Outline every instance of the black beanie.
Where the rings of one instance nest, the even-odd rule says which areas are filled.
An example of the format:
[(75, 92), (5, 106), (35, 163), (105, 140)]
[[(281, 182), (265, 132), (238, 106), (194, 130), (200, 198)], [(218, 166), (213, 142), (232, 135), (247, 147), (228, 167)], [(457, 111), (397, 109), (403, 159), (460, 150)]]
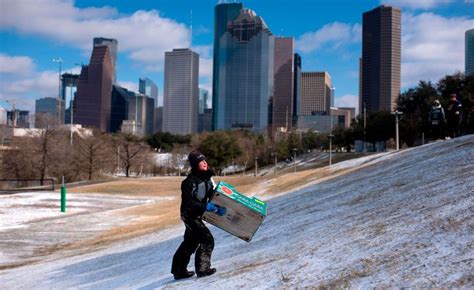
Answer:
[(189, 160), (190, 165), (193, 169), (197, 169), (198, 165), (202, 160), (206, 160), (205, 156), (200, 152), (196, 150), (190, 153), (188, 157), (188, 162)]

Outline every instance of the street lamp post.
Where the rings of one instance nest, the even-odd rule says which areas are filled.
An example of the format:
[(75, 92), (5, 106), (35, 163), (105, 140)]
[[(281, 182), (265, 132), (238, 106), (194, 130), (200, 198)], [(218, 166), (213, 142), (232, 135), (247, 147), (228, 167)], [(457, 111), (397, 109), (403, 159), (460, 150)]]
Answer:
[(277, 154), (276, 152), (272, 152), (271, 155), (274, 156), (275, 166), (274, 173), (276, 177), (277, 174)]
[(258, 158), (256, 155), (255, 160), (255, 177), (257, 177), (258, 173), (258, 161), (257, 163)]
[(296, 153), (297, 149), (295, 148), (292, 149), (293, 153), (294, 165), (294, 173), (296, 173)]
[(363, 151), (365, 152), (367, 151), (366, 146), (366, 104), (364, 101), (363, 105), (364, 103), (363, 114), (363, 119), (364, 125), (363, 123), (364, 129), (364, 138), (363, 143), (364, 141), (363, 147)]
[[(61, 69), (63, 61), (61, 57), (57, 58), (53, 58), (52, 61), (56, 63), (59, 63), (58, 83), (58, 101), (62, 100), (61, 99)], [(60, 120), (61, 120), (60, 116), (61, 110), (58, 110), (58, 125), (60, 124)]]
[(396, 149), (398, 152), (399, 148), (399, 115), (401, 115), (404, 113), (397, 110), (395, 110), (397, 111), (390, 113), (395, 115), (395, 121), (396, 121), (395, 125), (396, 133)]
[(334, 107), (330, 107), (330, 112), (331, 122), (330, 133), (328, 137), (329, 137), (329, 165), (331, 168), (332, 162), (332, 138), (335, 136), (332, 134), (333, 130), (333, 119), (332, 110), (338, 110), (338, 108)]
[(73, 110), (74, 112), (73, 107), (74, 102), (73, 99), (73, 94), (72, 85), (70, 88), (71, 95), (70, 104), (70, 145), (73, 145)]
[(17, 116), (18, 118), (16, 110), (15, 101), (11, 101), (7, 100), (5, 101), (10, 104), (12, 107), (12, 127), (15, 128), (17, 123)]

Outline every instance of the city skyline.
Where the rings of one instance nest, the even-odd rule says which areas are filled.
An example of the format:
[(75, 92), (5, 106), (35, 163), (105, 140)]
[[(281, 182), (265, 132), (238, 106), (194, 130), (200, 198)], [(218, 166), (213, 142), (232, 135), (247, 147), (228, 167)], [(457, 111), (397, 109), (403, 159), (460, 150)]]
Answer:
[[(58, 64), (51, 62), (53, 58), (62, 57), (62, 72), (80, 73), (80, 63), (87, 63), (92, 49), (90, 42), (95, 37), (113, 38), (118, 40), (117, 83), (137, 92), (139, 77), (148, 77), (158, 85), (161, 105), (163, 93), (164, 51), (189, 46), (189, 25), (192, 9), (193, 29), (192, 48), (200, 54), (200, 86), (212, 92), (212, 54), (214, 21), (213, 14), (217, 1), (173, 1), (145, 1), (138, 3), (114, 3), (113, 7), (105, 1), (69, 1), (49, 0), (44, 2), (44, 9), (36, 11), (29, 1), (2, 1), (0, 28), (2, 36), (0, 46), (0, 106), (11, 108), (4, 100), (14, 100), (18, 109), (33, 111), (35, 98), (56, 97), (58, 84)], [(384, 3), (402, 8), (402, 91), (422, 80), (436, 81), (444, 75), (464, 70), (464, 32), (474, 27), (473, 11), (474, 4), (467, 1), (420, 1), (413, 3), (406, 1), (338, 1), (314, 3), (308, 1), (278, 2), (280, 9), (262, 1), (249, 0), (241, 3), (263, 17), (275, 36), (295, 37), (295, 52), (302, 56), (302, 71), (327, 71), (331, 74), (336, 91), (335, 106), (358, 106), (358, 60), (361, 55), (362, 14)], [(43, 19), (54, 19), (54, 27), (49, 26)], [(345, 5), (343, 12), (335, 9), (341, 4)]]

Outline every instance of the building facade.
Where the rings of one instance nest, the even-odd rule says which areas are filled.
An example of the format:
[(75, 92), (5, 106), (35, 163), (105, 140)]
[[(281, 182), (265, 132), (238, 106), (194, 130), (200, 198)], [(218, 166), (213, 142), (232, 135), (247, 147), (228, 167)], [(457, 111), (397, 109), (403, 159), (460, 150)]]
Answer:
[(155, 120), (154, 121), (154, 133), (158, 132), (162, 132), (163, 128), (163, 124), (162, 126), (163, 120), (163, 106), (158, 106), (160, 107), (155, 107), (155, 111), (154, 116)]
[(468, 76), (474, 76), (474, 29), (470, 29), (465, 32), (465, 75)]
[(96, 127), (105, 132), (110, 131), (111, 109), (111, 100), (114, 68), (108, 47), (105, 45), (103, 46), (94, 46), (89, 65), (82, 68), (78, 83), (76, 97), (74, 104), (74, 123), (80, 124), (86, 127)]
[(199, 114), (203, 114), (204, 113), (204, 109), (208, 109), (209, 91), (205, 89), (201, 88), (199, 88), (199, 110), (198, 108)]
[(331, 95), (332, 81), (330, 75), (326, 72), (302, 72), (301, 91), (301, 102), (299, 110), (299, 115), (329, 115), (332, 102), (332, 93)]
[(354, 107), (339, 107), (340, 110), (345, 110), (350, 112), (350, 120), (357, 118), (356, 117), (356, 108)]
[(263, 19), (250, 9), (242, 9), (237, 17), (228, 23), (226, 32), (219, 39), (215, 40), (220, 42), (219, 46), (218, 79), (217, 92), (213, 92), (213, 125), (215, 130), (245, 128), (253, 131), (262, 132), (268, 129), (269, 102), (273, 93), (274, 37)]
[(64, 101), (57, 98), (48, 97), (44, 98), (38, 99), (35, 102), (35, 128), (45, 128), (49, 126), (56, 126), (64, 124)]
[(112, 95), (111, 100), (111, 117), (110, 132), (120, 132), (122, 124), (124, 120), (128, 120), (129, 104), (130, 99), (134, 97), (135, 93), (117, 85), (113, 85)]
[(365, 105), (368, 112), (372, 112), (384, 110), (391, 111), (395, 108), (400, 91), (401, 51), (401, 10), (397, 8), (385, 5), (383, 5), (363, 14), (362, 55), (361, 72), (362, 76), (361, 87), (360, 113)]
[(107, 46), (109, 49), (109, 56), (111, 59), (113, 67), (112, 83), (115, 84), (116, 82), (116, 76), (117, 62), (118, 42), (116, 39), (105, 38), (101, 37), (97, 37), (93, 39), (93, 48), (97, 46)]
[(292, 37), (276, 37), (274, 41), (274, 91), (272, 105), (272, 126), (274, 130), (278, 130), (283, 127), (285, 132), (291, 130), (292, 122), (294, 95), (294, 80), (293, 82), (294, 74), (294, 42)]
[(189, 49), (174, 49), (170, 52), (165, 52), (165, 70), (163, 116), (163, 131), (175, 134), (191, 134), (197, 132), (198, 120), (198, 113), (199, 91), (198, 85), (199, 71), (199, 55), (195, 52)]
[(202, 114), (199, 114), (198, 119), (198, 133), (207, 132), (213, 131), (212, 130), (212, 109), (210, 108), (205, 108)]
[(7, 123), (7, 110), (5, 108), (1, 107), (0, 108), (0, 125), (6, 125)]
[[(71, 118), (73, 113), (73, 103), (77, 90), (77, 86), (79, 78), (79, 74), (63, 73), (61, 80), (61, 97), (64, 103), (64, 124), (71, 124)], [(72, 114), (70, 113), (72, 109)]]
[(294, 70), (293, 83), (294, 81), (293, 88), (293, 126), (296, 126), (297, 117), (301, 112), (300, 113), (301, 105), (301, 98), (302, 76), (302, 63), (301, 56), (295, 52), (294, 57)]
[(136, 133), (141, 136), (149, 135), (153, 134), (154, 128), (154, 116), (155, 110), (154, 99), (146, 95), (140, 94), (135, 94), (129, 98), (128, 107), (128, 115), (127, 120), (134, 121), (138, 129)]
[(27, 111), (15, 109), (16, 110), (7, 111), (7, 125), (16, 128), (30, 128), (29, 117), (29, 111)]
[(230, 21), (235, 19), (239, 15), (240, 11), (243, 7), (243, 3), (222, 3), (215, 6), (214, 13), (214, 36), (213, 59), (213, 96), (212, 100), (213, 116), (213, 129), (216, 129), (218, 120), (216, 112), (225, 105), (219, 101), (226, 99), (225, 96), (219, 96), (220, 87), (224, 85), (220, 80), (219, 70), (222, 66), (221, 62), (225, 56), (226, 50), (221, 49), (222, 44), (221, 39), (227, 31), (227, 25)]
[(144, 77), (146, 78), (139, 78), (139, 93), (146, 95), (154, 100), (155, 107), (158, 107), (158, 87), (151, 79)]

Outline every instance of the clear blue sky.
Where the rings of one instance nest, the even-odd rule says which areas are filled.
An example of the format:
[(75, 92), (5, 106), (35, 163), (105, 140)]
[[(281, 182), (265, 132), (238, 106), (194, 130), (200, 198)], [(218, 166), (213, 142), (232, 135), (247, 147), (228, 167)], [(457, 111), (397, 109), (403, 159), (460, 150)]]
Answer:
[[(0, 0), (0, 106), (11, 108), (5, 101), (15, 102), (18, 108), (33, 110), (35, 98), (58, 95), (58, 64), (51, 59), (60, 57), (64, 60), (62, 71), (79, 72), (79, 63), (88, 64), (90, 56), (93, 36), (116, 38), (119, 43), (119, 51), (117, 72), (119, 83), (133, 90), (138, 90), (138, 78), (143, 76), (149, 77), (158, 85), (162, 99), (164, 52), (176, 48), (189, 46), (189, 31), (191, 10), (193, 30), (192, 46), (200, 55), (200, 86), (210, 90), (212, 83), (213, 12), (217, 1), (205, 0), (148, 0), (142, 1), (68, 0)], [(264, 19), (275, 35), (291, 36), (295, 38), (296, 51), (302, 55), (303, 71), (328, 71), (336, 88), (336, 106), (356, 106), (358, 91), (358, 59), (361, 53), (361, 35), (362, 13), (385, 3), (402, 8), (402, 90), (414, 86), (420, 80), (438, 81), (443, 75), (464, 70), (464, 31), (474, 27), (474, 0), (310, 0), (243, 0), (244, 6), (253, 10)]]

